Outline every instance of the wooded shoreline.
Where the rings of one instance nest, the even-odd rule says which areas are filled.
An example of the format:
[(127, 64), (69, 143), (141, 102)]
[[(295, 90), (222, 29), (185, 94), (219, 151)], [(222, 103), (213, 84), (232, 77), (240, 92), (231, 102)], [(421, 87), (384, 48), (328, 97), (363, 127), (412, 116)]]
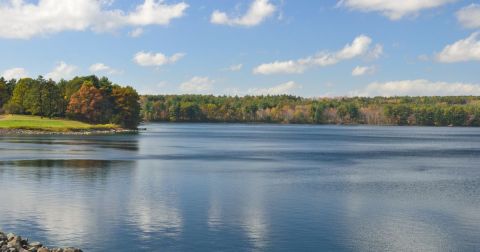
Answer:
[(140, 113), (139, 96), (134, 88), (127, 86), (121, 86), (113, 83), (105, 77), (101, 78), (94, 76), (75, 77), (71, 80), (61, 80), (58, 82), (39, 76), (37, 79), (27, 78), (7, 80), (0, 78), (0, 113), (20, 115), (25, 115), (38, 116), (48, 118), (60, 118), (82, 122), (94, 125), (103, 124), (117, 125), (122, 128), (135, 129), (140, 121), (139, 117)]
[(232, 96), (192, 95), (146, 95), (141, 97), (141, 116), (145, 121), (158, 122), (183, 122), (258, 123), (303, 124), (352, 125), (405, 126), (447, 126), (480, 127), (480, 97), (474, 96), (417, 97), (349, 97), (327, 98), (305, 98), (287, 95), (265, 96), (246, 96), (240, 97)]
[(289, 95), (233, 96), (193, 95), (140, 95), (130, 86), (123, 87), (113, 83), (105, 77), (99, 78), (93, 75), (74, 78), (57, 82), (46, 80), (40, 75), (37, 79), (25, 78), (18, 80), (6, 80), (0, 77), (0, 113), (39, 116), (49, 118), (59, 118), (78, 121), (94, 125), (113, 124), (125, 129), (136, 129), (140, 122), (194, 122), (217, 123), (259, 123), (294, 124), (362, 125), (437, 126), (480, 127), (480, 100), (479, 96), (365, 97), (307, 98)]

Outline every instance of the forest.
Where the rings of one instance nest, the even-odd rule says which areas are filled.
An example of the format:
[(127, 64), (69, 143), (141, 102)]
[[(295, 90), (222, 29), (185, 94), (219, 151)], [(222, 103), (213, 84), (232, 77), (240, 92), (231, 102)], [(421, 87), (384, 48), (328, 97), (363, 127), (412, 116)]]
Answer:
[(27, 78), (7, 80), (0, 78), (0, 112), (9, 114), (32, 115), (51, 118), (65, 118), (95, 124), (104, 124), (109, 123), (118, 125), (124, 128), (136, 128), (141, 121), (140, 112), (139, 96), (134, 88), (129, 86), (124, 87), (114, 84), (105, 77), (99, 78), (95, 76), (90, 76), (76, 77), (71, 80), (62, 80), (57, 83), (51, 79), (47, 80), (40, 76), (37, 79)]
[(480, 126), (480, 96), (414, 97), (370, 97), (308, 98), (287, 95), (265, 96), (242, 96), (184, 95), (147, 95), (139, 96), (135, 89), (129, 86), (124, 87), (112, 83), (107, 77), (85, 76), (57, 82), (39, 77), (35, 79), (29, 78), (6, 80), (0, 77), (0, 113), (41, 116), (51, 118), (65, 118), (95, 124), (111, 123), (126, 128), (136, 128), (140, 122), (204, 122), (314, 124), (357, 124), (380, 125), (453, 126)]
[(198, 95), (149, 95), (141, 97), (141, 117), (146, 121), (173, 122), (237, 122), (260, 123), (286, 123), (309, 124), (354, 124), (387, 125), (446, 126), (480, 126), (480, 97), (472, 96), (420, 97), (377, 97), (308, 98), (284, 95), (274, 96), (247, 96), (241, 97)]

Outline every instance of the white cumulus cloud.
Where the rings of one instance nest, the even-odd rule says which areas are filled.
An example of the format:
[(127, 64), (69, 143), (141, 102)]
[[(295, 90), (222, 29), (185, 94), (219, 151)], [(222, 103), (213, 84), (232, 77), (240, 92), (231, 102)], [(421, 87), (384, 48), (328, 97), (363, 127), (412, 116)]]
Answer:
[(273, 87), (267, 88), (252, 88), (248, 90), (248, 93), (255, 95), (275, 95), (290, 94), (295, 90), (300, 89), (303, 87), (293, 81), (290, 81)]
[(436, 56), (437, 61), (445, 63), (449, 63), (469, 61), (480, 61), (480, 42), (479, 38), (480, 32), (475, 32), (468, 37), (464, 39), (457, 41), (450, 45), (448, 45), (439, 53)]
[(356, 37), (353, 42), (344, 46), (344, 48), (336, 52), (322, 52), (312, 56), (296, 60), (281, 61), (277, 61), (270, 63), (262, 64), (253, 69), (253, 73), (258, 74), (278, 74), (282, 73), (287, 74), (303, 73), (307, 69), (314, 66), (318, 66), (323, 67), (336, 64), (342, 61), (352, 59), (364, 55), (374, 54), (378, 55), (381, 47), (380, 45), (375, 46), (373, 50), (369, 51), (372, 40), (369, 36), (361, 35)]
[(357, 96), (388, 96), (386, 97), (395, 96), (448, 96), (471, 95), (480, 95), (480, 84), (456, 82), (451, 83), (447, 82), (434, 82), (423, 79), (419, 79), (417, 80), (408, 80), (384, 82), (375, 82), (370, 84), (362, 90), (355, 91), (350, 95)]
[(376, 67), (374, 66), (356, 66), (352, 71), (352, 76), (360, 76), (368, 74), (372, 74), (376, 71)]
[(154, 0), (145, 0), (143, 4), (138, 6), (135, 11), (129, 14), (125, 17), (128, 23), (132, 25), (142, 26), (155, 24), (158, 25), (164, 25), (169, 24), (172, 19), (182, 17), (185, 11), (189, 6), (189, 5), (184, 2), (169, 5), (165, 4), (163, 0), (158, 1)]
[(167, 4), (160, 0), (145, 0), (142, 4), (138, 5), (134, 11), (127, 13), (119, 9), (108, 9), (111, 5), (111, 1), (88, 0), (70, 0), (66, 1), (52, 0), (39, 0), (34, 2), (21, 0), (5, 0), (0, 2), (0, 37), (4, 38), (23, 39), (28, 39), (35, 36), (53, 34), (65, 31), (80, 31), (91, 30), (99, 32), (111, 31), (126, 26), (164, 25), (169, 24), (172, 19), (182, 17), (185, 11), (189, 5), (183, 2), (173, 4)]
[(312, 64), (309, 59), (302, 59), (295, 61), (291, 60), (287, 61), (277, 61), (270, 63), (262, 64), (258, 66), (253, 70), (254, 74), (262, 74), (266, 75), (273, 74), (281, 74), (279, 73), (288, 74), (295, 74), (302, 73)]
[(105, 63), (95, 63), (89, 67), (90, 72), (95, 73), (100, 73), (117, 74), (122, 72), (109, 66), (104, 64)]
[(168, 64), (172, 64), (176, 62), (185, 56), (185, 54), (183, 53), (177, 53), (169, 57), (161, 53), (144, 52), (142, 51), (143, 52), (138, 52), (134, 57), (134, 62), (141, 66), (160, 66)]
[(216, 24), (234, 26), (255, 26), (261, 23), (269, 17), (273, 15), (276, 10), (276, 6), (270, 3), (269, 0), (254, 0), (251, 4), (247, 12), (242, 16), (231, 17), (227, 13), (217, 10), (213, 12), (210, 19), (211, 23)]
[(14, 79), (19, 79), (23, 78), (28, 77), (28, 75), (27, 71), (23, 68), (11, 68), (13, 69), (8, 69), (3, 72), (2, 77), (3, 77), (7, 80)]
[(61, 61), (54, 68), (51, 72), (47, 73), (45, 77), (48, 79), (52, 79), (56, 81), (63, 79), (67, 79), (73, 77), (74, 72), (77, 70), (77, 67), (73, 65), (70, 65), (62, 61)]
[(340, 0), (336, 6), (341, 6), (346, 7), (353, 10), (357, 10), (365, 12), (378, 12), (392, 20), (398, 20), (406, 16), (418, 15), (419, 12), (423, 10), (435, 8), (450, 3), (457, 1), (455, 0), (389, 0)]
[(468, 6), (463, 8), (456, 13), (457, 18), (460, 23), (465, 27), (468, 28), (480, 28), (480, 4), (472, 4)]
[(205, 77), (195, 76), (189, 80), (180, 84), (180, 90), (185, 93), (194, 94), (203, 94), (207, 93), (211, 91), (215, 82), (216, 81), (209, 79), (211, 78)]

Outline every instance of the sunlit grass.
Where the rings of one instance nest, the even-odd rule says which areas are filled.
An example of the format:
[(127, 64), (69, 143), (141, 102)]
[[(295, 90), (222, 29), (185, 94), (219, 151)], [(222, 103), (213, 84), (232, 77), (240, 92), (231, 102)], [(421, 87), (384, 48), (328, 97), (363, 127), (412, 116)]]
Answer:
[(0, 115), (0, 129), (16, 129), (31, 130), (54, 131), (60, 132), (75, 131), (102, 130), (107, 130), (119, 128), (117, 125), (112, 124), (108, 124), (94, 125), (77, 121), (62, 119), (56, 119), (42, 118), (38, 116), (18, 115)]

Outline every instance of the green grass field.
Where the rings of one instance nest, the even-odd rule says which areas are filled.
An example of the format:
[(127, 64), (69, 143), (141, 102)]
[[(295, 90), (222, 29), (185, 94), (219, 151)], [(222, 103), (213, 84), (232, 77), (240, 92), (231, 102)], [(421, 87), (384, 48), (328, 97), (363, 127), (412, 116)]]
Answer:
[(110, 124), (98, 125), (94, 125), (77, 121), (68, 120), (64, 119), (54, 119), (42, 118), (37, 116), (19, 115), (0, 115), (0, 129), (19, 129), (28, 130), (51, 131), (61, 132), (76, 131), (101, 130), (107, 130), (111, 129), (120, 128), (116, 125)]

